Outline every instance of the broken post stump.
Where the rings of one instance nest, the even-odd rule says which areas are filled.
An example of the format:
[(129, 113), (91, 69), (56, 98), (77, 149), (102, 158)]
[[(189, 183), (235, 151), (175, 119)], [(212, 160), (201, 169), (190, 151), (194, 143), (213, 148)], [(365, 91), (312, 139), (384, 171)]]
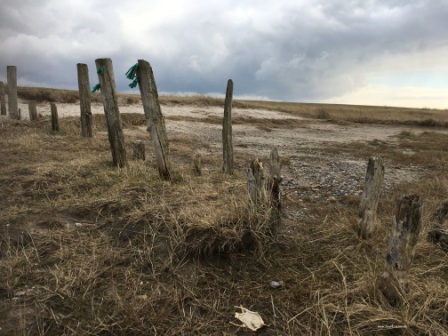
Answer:
[(162, 179), (169, 180), (171, 177), (171, 166), (169, 158), (169, 145), (166, 132), (165, 121), (161, 111), (157, 89), (152, 68), (148, 61), (142, 60), (138, 60), (137, 78), (142, 100), (144, 111), (148, 126), (147, 130), (150, 134), (152, 140), (154, 151), (156, 158), (159, 175)]
[(385, 271), (380, 279), (380, 289), (383, 294), (393, 306), (401, 305), (403, 301), (403, 295), (407, 289), (408, 281), (408, 274), (412, 265), (414, 257), (415, 249), (421, 229), (421, 220), (422, 204), (418, 195), (403, 196), (399, 202), (397, 215), (393, 217), (392, 227), (389, 238), (389, 245), (386, 260)]
[(17, 73), (16, 66), (7, 66), (7, 74), (8, 96), (8, 105), (9, 117), (12, 119), (16, 119), (20, 120), (19, 112), (18, 109), (17, 86)]
[(51, 108), (51, 127), (52, 131), (57, 132), (59, 132), (59, 128), (58, 115), (57, 107), (55, 103), (53, 102), (50, 104)]
[(256, 185), (257, 185), (254, 174), (253, 173), (252, 168), (249, 167), (247, 170), (248, 189), (249, 197), (250, 201), (254, 204), (256, 204), (257, 196), (257, 192)]
[(233, 81), (229, 78), (227, 85), (225, 101), (224, 108), (224, 113), (222, 134), (223, 150), (223, 172), (233, 176), (233, 154), (232, 131), (232, 121), (231, 116), (232, 108), (233, 86)]
[(5, 85), (3, 81), (0, 81), (0, 105), (1, 115), (6, 115), (7, 113), (6, 107), (5, 90)]
[(260, 207), (257, 211), (268, 208), (269, 212), (270, 225), (269, 229), (271, 235), (275, 237), (279, 230), (281, 223), (281, 213), (280, 184), (282, 180), (280, 171), (281, 169), (281, 161), (277, 149), (273, 148), (270, 153), (269, 170), (268, 174), (263, 167), (263, 163), (257, 159), (253, 160), (247, 170), (248, 188), (249, 198), (252, 206), (257, 208)]
[(78, 84), (80, 101), (80, 110), (81, 132), (82, 137), (93, 137), (93, 131), (92, 126), (93, 122), (93, 115), (91, 109), (91, 94), (89, 77), (88, 72), (88, 68), (87, 64), (77, 63)]
[(117, 95), (112, 62), (108, 57), (103, 59), (96, 59), (95, 62), (101, 89), (101, 93), (103, 102), (108, 131), (108, 137), (111, 149), (112, 157), (114, 165), (121, 168), (127, 166), (127, 160), (124, 136), (118, 105), (118, 99)]
[(360, 203), (359, 210), (358, 234), (363, 239), (369, 238), (372, 234), (376, 225), (377, 209), (384, 179), (384, 170), (385, 172), (383, 161), (381, 158), (371, 157), (368, 162), (367, 170), (365, 180), (364, 188)]
[(133, 143), (133, 160), (145, 160), (145, 144), (142, 140), (138, 140)]
[(255, 158), (251, 163), (247, 173), (248, 180), (248, 184), (249, 196), (253, 204), (260, 205), (266, 203), (267, 199), (266, 186), (266, 181), (264, 169), (262, 162)]
[(272, 207), (277, 209), (281, 209), (280, 190), (280, 183), (282, 182), (281, 171), (281, 163), (279, 155), (277, 149), (273, 148), (270, 154), (270, 183), (271, 203)]
[(29, 117), (30, 121), (34, 121), (37, 120), (38, 117), (37, 112), (37, 106), (35, 101), (31, 101), (28, 103), (29, 111)]
[(279, 230), (281, 223), (281, 210), (280, 187), (280, 183), (282, 182), (281, 171), (281, 163), (279, 155), (277, 149), (273, 148), (270, 154), (270, 169), (269, 184), (271, 203), (271, 210), (272, 208), (271, 217), (271, 232), (275, 237)]

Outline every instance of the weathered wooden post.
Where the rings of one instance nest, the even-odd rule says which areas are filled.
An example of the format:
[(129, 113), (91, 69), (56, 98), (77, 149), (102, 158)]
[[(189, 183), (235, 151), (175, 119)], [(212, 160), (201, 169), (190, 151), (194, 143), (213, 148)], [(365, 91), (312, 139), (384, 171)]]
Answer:
[(142, 60), (138, 60), (137, 78), (142, 100), (144, 111), (148, 126), (146, 130), (150, 133), (156, 158), (159, 175), (162, 179), (170, 180), (171, 176), (171, 166), (169, 158), (169, 145), (165, 125), (165, 121), (161, 111), (157, 89), (152, 68), (148, 61)]
[(373, 232), (375, 227), (377, 215), (377, 209), (384, 178), (384, 166), (382, 158), (372, 157), (368, 160), (368, 165), (365, 180), (364, 188), (360, 203), (359, 212), (359, 227), (358, 234), (363, 239), (369, 238)]
[(224, 113), (222, 134), (223, 150), (223, 172), (233, 176), (233, 154), (232, 131), (232, 121), (231, 116), (232, 108), (233, 86), (233, 81), (229, 78), (227, 85), (225, 101), (224, 108)]
[(127, 158), (124, 138), (118, 105), (118, 100), (115, 83), (112, 62), (109, 58), (95, 60), (100, 85), (108, 131), (108, 136), (114, 165), (118, 167), (125, 167), (127, 164)]
[(247, 170), (248, 189), (249, 197), (250, 201), (254, 204), (256, 204), (257, 200), (257, 185), (256, 180), (251, 167), (250, 166)]
[(1, 115), (6, 115), (7, 113), (6, 107), (5, 90), (5, 85), (3, 81), (0, 81), (0, 105)]
[(29, 111), (29, 117), (30, 121), (34, 121), (37, 120), (38, 116), (37, 115), (37, 106), (35, 101), (31, 101), (28, 103)]
[(276, 148), (272, 148), (270, 155), (270, 170), (269, 185), (271, 201), (271, 210), (272, 208), (271, 217), (271, 231), (274, 236), (276, 236), (280, 227), (281, 223), (281, 210), (280, 187), (280, 183), (282, 182), (281, 171), (281, 162)]
[(261, 163), (258, 159), (254, 159), (251, 163), (247, 173), (248, 180), (248, 184), (249, 196), (252, 202), (258, 205), (265, 204), (267, 200), (266, 185), (266, 181), (264, 169), (262, 162)]
[(84, 137), (93, 137), (92, 122), (93, 116), (91, 110), (91, 99), (90, 84), (88, 72), (88, 68), (87, 64), (78, 63), (77, 66), (78, 79), (78, 83), (80, 102), (80, 109), (81, 131), (81, 135)]
[(8, 105), (9, 117), (12, 119), (20, 119), (18, 113), (18, 109), (17, 86), (17, 75), (16, 66), (7, 66), (7, 73), (8, 95)]
[(403, 300), (403, 296), (407, 288), (409, 271), (413, 262), (415, 248), (421, 228), (421, 218), (422, 204), (418, 195), (403, 196), (399, 202), (397, 216), (393, 217), (393, 221), (389, 239), (389, 245), (387, 254), (385, 271), (380, 280), (380, 284), (379, 288), (392, 305), (400, 305)]
[(143, 141), (139, 140), (138, 140), (133, 143), (133, 160), (145, 160), (145, 144)]
[(271, 203), (272, 207), (277, 209), (281, 209), (280, 190), (280, 183), (282, 182), (281, 171), (281, 162), (276, 148), (272, 148), (270, 155), (270, 181)]
[(52, 131), (57, 132), (59, 132), (59, 128), (58, 115), (57, 107), (55, 103), (53, 102), (50, 104), (51, 108), (51, 123)]

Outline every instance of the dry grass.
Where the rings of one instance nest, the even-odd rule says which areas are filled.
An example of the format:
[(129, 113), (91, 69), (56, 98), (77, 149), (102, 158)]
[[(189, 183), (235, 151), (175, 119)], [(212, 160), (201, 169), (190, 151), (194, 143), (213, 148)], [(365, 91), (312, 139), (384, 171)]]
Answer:
[[(80, 139), (78, 122), (74, 119), (61, 119), (61, 134), (50, 134), (48, 119), (35, 123), (2, 119), (0, 126), (0, 289), (0, 335), (250, 335), (255, 334), (235, 326), (234, 307), (240, 304), (261, 314), (268, 325), (255, 335), (445, 335), (448, 328), (448, 267), (446, 253), (426, 240), (426, 234), (434, 222), (434, 215), (445, 201), (448, 188), (446, 136), (433, 132), (418, 134), (403, 132), (394, 146), (380, 141), (327, 149), (334, 153), (346, 152), (363, 157), (374, 153), (385, 157), (388, 165), (417, 165), (422, 172), (420, 180), (398, 185), (381, 199), (378, 212), (379, 222), (375, 236), (368, 241), (360, 241), (355, 233), (359, 198), (351, 196), (342, 197), (335, 202), (312, 201), (300, 204), (291, 199), (283, 199), (283, 226), (275, 239), (268, 234), (270, 213), (268, 209), (256, 213), (248, 204), (244, 170), (231, 177), (221, 174), (220, 154), (212, 152), (204, 162), (203, 176), (196, 176), (190, 167), (196, 141), (180, 137), (169, 139), (176, 168), (173, 182), (161, 181), (153, 164), (132, 161), (126, 169), (113, 168), (102, 120), (96, 119), (96, 138)], [(411, 284), (403, 307), (391, 307), (377, 289), (376, 280), (383, 270), (388, 231), (397, 197), (416, 192), (424, 199), (423, 230), (410, 276)], [(128, 130), (145, 123), (141, 115), (123, 115), (123, 124)], [(288, 212), (306, 211), (302, 220), (287, 218)], [(247, 156), (236, 152), (237, 164), (247, 167)], [(273, 280), (284, 281), (284, 288), (272, 289), (268, 283)], [(127, 132), (127, 143), (132, 144), (132, 133)]]

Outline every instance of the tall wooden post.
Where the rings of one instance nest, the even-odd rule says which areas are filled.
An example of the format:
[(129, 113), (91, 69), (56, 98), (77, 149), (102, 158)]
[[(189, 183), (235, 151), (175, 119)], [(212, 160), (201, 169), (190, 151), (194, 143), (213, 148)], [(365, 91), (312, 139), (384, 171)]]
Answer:
[(56, 104), (53, 101), (50, 106), (51, 106), (51, 123), (52, 131), (57, 132), (59, 132), (58, 113)]
[(35, 101), (31, 101), (28, 103), (29, 111), (29, 117), (30, 121), (34, 121), (37, 120), (38, 116), (37, 115), (37, 106)]
[(166, 132), (165, 121), (161, 111), (157, 89), (152, 68), (148, 61), (142, 60), (138, 60), (137, 77), (145, 115), (148, 124), (147, 131), (150, 133), (156, 158), (160, 178), (168, 180), (172, 177), (170, 172), (171, 166), (169, 158), (169, 145)]
[(17, 75), (16, 66), (7, 66), (7, 73), (8, 95), (8, 107), (9, 115), (11, 119), (19, 119), (18, 110), (17, 87)]
[(224, 113), (222, 134), (223, 150), (223, 172), (228, 174), (233, 175), (233, 155), (232, 132), (232, 121), (231, 116), (232, 108), (233, 86), (233, 81), (229, 78), (227, 85), (225, 102), (224, 107)]
[(114, 165), (118, 167), (125, 167), (127, 164), (127, 158), (124, 137), (118, 104), (118, 100), (115, 83), (112, 62), (109, 58), (95, 60), (101, 91), (107, 125), (108, 131), (108, 136)]
[(366, 239), (370, 237), (374, 230), (376, 222), (378, 204), (382, 188), (384, 177), (384, 166), (382, 158), (371, 157), (369, 160), (365, 180), (364, 188), (360, 203), (359, 212), (359, 229), (358, 234), (362, 239)]
[(93, 117), (91, 109), (91, 97), (89, 77), (88, 72), (88, 68), (87, 64), (77, 63), (78, 82), (80, 102), (80, 109), (81, 131), (81, 135), (84, 137), (93, 137), (92, 122)]
[(397, 216), (393, 218), (393, 223), (389, 238), (389, 246), (386, 258), (386, 266), (385, 271), (380, 280), (380, 284), (379, 288), (392, 305), (400, 305), (403, 301), (403, 295), (407, 287), (408, 281), (408, 274), (413, 262), (414, 256), (414, 251), (421, 228), (421, 220), (422, 204), (418, 195), (413, 195), (409, 196), (404, 196), (399, 202)]
[(0, 81), (0, 105), (1, 115), (6, 115), (7, 113), (6, 107), (5, 90), (5, 86), (3, 81)]

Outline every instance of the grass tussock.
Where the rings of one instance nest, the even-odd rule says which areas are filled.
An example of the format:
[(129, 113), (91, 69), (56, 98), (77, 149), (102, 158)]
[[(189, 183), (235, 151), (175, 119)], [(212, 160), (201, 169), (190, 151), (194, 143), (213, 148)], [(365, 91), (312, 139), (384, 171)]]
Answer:
[[(190, 164), (196, 147), (211, 149), (195, 140), (180, 136), (172, 137), (170, 143), (175, 178), (171, 181), (161, 181), (152, 162), (130, 161), (128, 168), (118, 169), (112, 166), (104, 122), (95, 116), (95, 138), (89, 139), (79, 138), (79, 122), (73, 118), (60, 119), (60, 134), (51, 134), (48, 121), (34, 122), (2, 120), (0, 131), (0, 283), (0, 334), (59, 335), (65, 334), (112, 335), (246, 335), (254, 333), (235, 325), (235, 306), (241, 305), (260, 314), (267, 325), (256, 335), (444, 335), (448, 327), (448, 269), (446, 252), (426, 239), (427, 232), (440, 223), (448, 190), (446, 137), (438, 132), (402, 132), (393, 144), (380, 141), (344, 145), (322, 149), (332, 153), (348, 152), (355, 156), (377, 155), (385, 157), (387, 166), (400, 167), (413, 166), (421, 172), (418, 179), (396, 185), (380, 199), (376, 232), (369, 241), (360, 240), (356, 234), (359, 197), (343, 195), (333, 202), (317, 201), (302, 202), (286, 197), (282, 201), (282, 224), (276, 237), (270, 235), (271, 209), (256, 209), (248, 203), (245, 171), (237, 169), (233, 177), (221, 174), (221, 153), (210, 151), (203, 161), (202, 176), (195, 175)], [(377, 279), (383, 273), (391, 216), (396, 212), (396, 200), (403, 195), (418, 193), (424, 201), (423, 228), (416, 250), (404, 306), (392, 307), (378, 290)], [(146, 124), (142, 115), (122, 115), (129, 152), (135, 136), (132, 130)], [(235, 153), (237, 165), (247, 167), (247, 154)], [(271, 288), (270, 281), (282, 281), (283, 287)], [(244, 124), (257, 126), (257, 120), (243, 120)], [(303, 213), (299, 220), (292, 214)], [(148, 144), (149, 158), (153, 155)]]

